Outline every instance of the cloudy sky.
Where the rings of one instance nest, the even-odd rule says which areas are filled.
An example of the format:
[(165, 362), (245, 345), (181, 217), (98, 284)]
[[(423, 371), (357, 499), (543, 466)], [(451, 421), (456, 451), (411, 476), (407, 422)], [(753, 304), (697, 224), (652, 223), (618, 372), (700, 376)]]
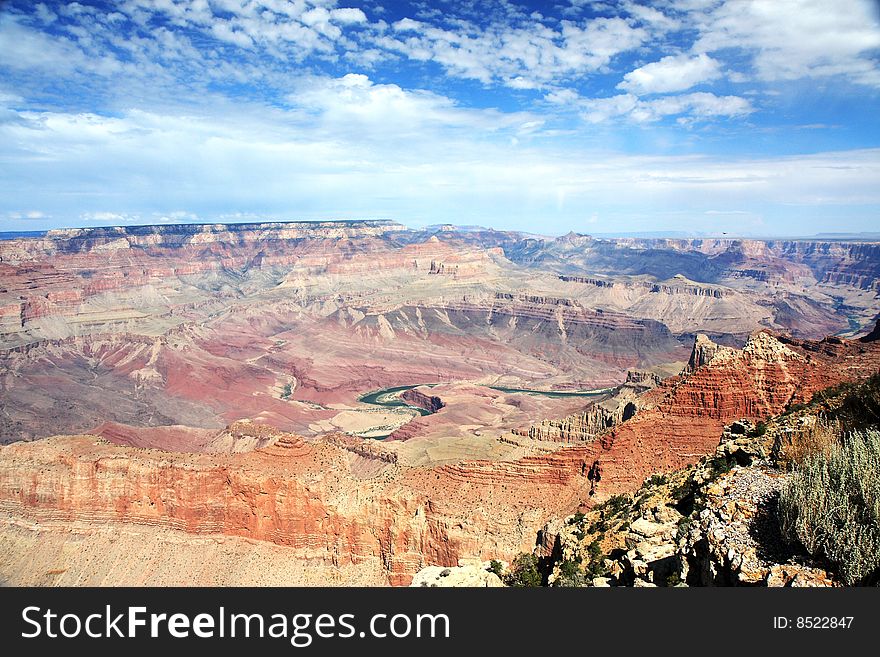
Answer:
[(119, 0), (115, 2), (44, 2), (0, 1), (0, 230), (40, 230), (55, 226), (273, 219), (387, 218), (413, 226), (450, 222), (543, 233), (664, 231), (780, 235), (880, 230), (880, 4), (875, 0), (563, 0), (535, 3), (495, 0), (435, 0), (430, 2), (289, 0)]

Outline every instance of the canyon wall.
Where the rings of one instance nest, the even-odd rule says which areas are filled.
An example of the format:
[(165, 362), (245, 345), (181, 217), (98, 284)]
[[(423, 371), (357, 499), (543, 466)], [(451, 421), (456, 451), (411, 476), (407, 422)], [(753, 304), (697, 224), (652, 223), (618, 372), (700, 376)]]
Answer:
[(115, 445), (93, 436), (61, 437), (29, 443), (17, 443), (0, 448), (0, 506), (8, 515), (38, 522), (115, 523), (165, 527), (194, 535), (224, 534), (289, 546), (296, 558), (328, 564), (358, 564), (381, 569), (391, 584), (405, 584), (424, 564), (455, 565), (461, 557), (510, 557), (534, 544), (536, 534), (548, 517), (558, 517), (612, 494), (635, 489), (648, 474), (692, 463), (715, 448), (723, 425), (742, 416), (760, 419), (829, 385), (875, 372), (880, 365), (878, 342), (780, 340), (766, 333), (757, 333), (742, 350), (720, 350), (690, 370), (638, 395), (638, 412), (598, 435), (595, 440), (510, 460), (466, 461), (432, 467), (404, 467), (375, 453), (381, 470), (365, 478), (352, 476), (352, 460), (372, 456), (342, 442), (307, 442), (295, 436), (279, 435), (270, 446), (241, 454), (187, 454)]
[(404, 391), (400, 397), (410, 404), (423, 409), (431, 413), (438, 411), (445, 406), (440, 397), (426, 394), (414, 388)]

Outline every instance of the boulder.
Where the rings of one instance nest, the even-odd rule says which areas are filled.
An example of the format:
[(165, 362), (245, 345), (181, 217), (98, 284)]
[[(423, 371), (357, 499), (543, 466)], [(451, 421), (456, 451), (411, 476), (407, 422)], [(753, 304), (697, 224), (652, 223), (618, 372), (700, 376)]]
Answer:
[(502, 587), (503, 583), (497, 575), (482, 568), (472, 565), (454, 567), (428, 566), (416, 573), (410, 586), (415, 587)]

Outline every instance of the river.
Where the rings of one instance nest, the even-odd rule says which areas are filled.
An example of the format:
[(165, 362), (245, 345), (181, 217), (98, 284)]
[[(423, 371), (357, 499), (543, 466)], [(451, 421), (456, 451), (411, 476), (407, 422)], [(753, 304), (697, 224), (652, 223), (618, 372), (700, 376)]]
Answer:
[[(409, 404), (400, 397), (401, 392), (421, 386), (430, 387), (440, 385), (436, 383), (429, 384), (418, 384), (390, 387), (381, 389), (367, 393), (359, 397), (358, 401), (369, 404), (384, 407), (404, 407), (412, 409), (424, 416), (432, 414), (431, 411)], [(553, 391), (513, 388), (494, 386), (486, 386), (490, 389), (506, 393), (521, 393), (545, 396), (554, 398), (577, 397), (596, 397), (608, 393), (612, 388), (589, 390), (559, 391)]]

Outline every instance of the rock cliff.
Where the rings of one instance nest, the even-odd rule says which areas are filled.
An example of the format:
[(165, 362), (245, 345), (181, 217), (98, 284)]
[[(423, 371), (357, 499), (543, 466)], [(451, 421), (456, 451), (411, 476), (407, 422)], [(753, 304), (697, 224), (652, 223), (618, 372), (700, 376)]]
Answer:
[[(93, 436), (61, 437), (0, 447), (0, 507), (11, 517), (37, 523), (70, 522), (103, 525), (113, 523), (169, 529), (195, 536), (222, 534), (286, 546), (294, 558), (341, 566), (362, 563), (396, 584), (406, 584), (424, 565), (455, 566), (461, 558), (508, 558), (531, 546), (548, 517), (560, 517), (614, 494), (635, 490), (650, 473), (691, 464), (715, 449), (724, 424), (745, 415), (758, 419), (833, 383), (875, 371), (880, 365), (878, 343), (837, 340), (784, 342), (760, 332), (742, 349), (717, 354), (695, 369), (639, 395), (640, 411), (590, 441), (501, 460), (465, 460), (433, 467), (408, 467), (388, 456), (387, 450), (358, 449), (356, 438), (310, 442), (288, 434), (264, 435), (254, 426), (230, 428), (232, 434), (273, 440), (269, 445), (244, 453), (203, 454), (179, 453), (117, 445)], [(366, 472), (358, 464), (366, 458), (379, 466)]]
[(408, 403), (423, 409), (431, 413), (437, 412), (445, 405), (440, 397), (426, 394), (414, 388), (403, 392), (401, 396)]

